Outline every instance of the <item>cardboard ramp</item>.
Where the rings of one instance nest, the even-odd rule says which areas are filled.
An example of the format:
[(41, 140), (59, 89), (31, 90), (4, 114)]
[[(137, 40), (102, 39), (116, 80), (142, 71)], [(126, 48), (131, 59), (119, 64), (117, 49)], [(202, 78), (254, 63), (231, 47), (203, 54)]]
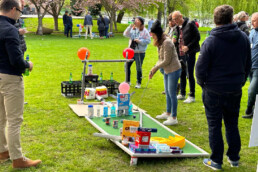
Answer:
[[(183, 150), (183, 153), (179, 154), (159, 153), (151, 153), (147, 154), (141, 153), (136, 153), (132, 152), (129, 148), (125, 146), (118, 141), (113, 141), (115, 140), (109, 139), (113, 142), (128, 154), (132, 157), (131, 158), (130, 164), (132, 165), (136, 165), (137, 163), (138, 158), (142, 157), (146, 158), (165, 157), (196, 157), (209, 156), (209, 154), (205, 151), (197, 146), (186, 139), (185, 140), (185, 147), (181, 150)], [(124, 125), (119, 121), (122, 119), (139, 121), (140, 112), (134, 112), (135, 117), (137, 118), (133, 118), (133, 116), (127, 116), (117, 117), (111, 118), (110, 124), (112, 124), (113, 119), (114, 120), (118, 120), (118, 129), (114, 129), (111, 125), (107, 125), (102, 121), (103, 117), (95, 117), (91, 119), (87, 117), (87, 111), (88, 113), (87, 105), (83, 105), (71, 104), (70, 107), (74, 112), (74, 113), (80, 117), (85, 117), (85, 119), (89, 122), (98, 130), (102, 133), (107, 134), (119, 136), (120, 132), (119, 128), (120, 128)], [(167, 138), (170, 136), (180, 135), (178, 134), (162, 124), (158, 121), (153, 118), (149, 115), (144, 112), (146, 111), (142, 111), (142, 127), (149, 128), (157, 128), (158, 132), (156, 133), (151, 133), (151, 137), (162, 137)], [(95, 102), (95, 105), (99, 106), (103, 106), (101, 105)], [(134, 109), (139, 109), (134, 105)], [(93, 111), (96, 112), (96, 110)]]

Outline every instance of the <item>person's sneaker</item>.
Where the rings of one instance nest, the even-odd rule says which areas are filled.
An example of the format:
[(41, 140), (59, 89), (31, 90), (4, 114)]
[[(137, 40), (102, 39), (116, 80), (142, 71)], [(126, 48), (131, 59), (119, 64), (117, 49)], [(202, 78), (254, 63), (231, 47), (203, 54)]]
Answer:
[(156, 118), (159, 119), (166, 119), (170, 116), (166, 114), (168, 113), (165, 112), (160, 115), (157, 115)]
[(238, 167), (239, 165), (239, 161), (231, 161), (229, 158), (228, 156), (227, 161), (230, 163), (231, 167)]
[(190, 103), (195, 102), (195, 97), (189, 96), (188, 97), (185, 101), (182, 102), (186, 103)]
[(253, 109), (251, 108), (247, 108), (244, 116), (241, 117), (244, 118), (252, 118), (253, 116)]
[(203, 162), (203, 164), (207, 166), (208, 167), (209, 167), (214, 170), (222, 170), (222, 168), (221, 164), (216, 163), (214, 162), (210, 159), (204, 159)]
[(136, 88), (138, 89), (141, 88), (141, 84), (137, 83), (135, 87)]
[(9, 151), (5, 151), (5, 152), (0, 153), (0, 163), (3, 163), (9, 160), (10, 156), (9, 155)]
[(172, 118), (174, 117), (169, 116), (166, 121), (163, 122), (164, 125), (173, 125), (178, 124), (177, 118), (175, 119)]
[(166, 94), (165, 91), (162, 91), (162, 94)]
[(25, 157), (24, 157), (17, 159), (13, 160), (12, 166), (14, 167), (12, 168), (19, 168), (17, 169), (24, 168), (34, 167), (36, 166), (42, 162), (41, 160), (31, 160)]
[(183, 95), (179, 94), (177, 97), (178, 100), (184, 100), (185, 99), (185, 95)]

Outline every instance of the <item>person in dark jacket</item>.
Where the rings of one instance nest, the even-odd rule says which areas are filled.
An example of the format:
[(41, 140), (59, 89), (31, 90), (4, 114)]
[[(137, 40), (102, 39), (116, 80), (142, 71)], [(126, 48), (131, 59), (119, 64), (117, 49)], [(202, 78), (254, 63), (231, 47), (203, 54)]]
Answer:
[(190, 92), (189, 96), (188, 97), (184, 102), (185, 103), (190, 103), (195, 102), (195, 85), (194, 70), (196, 58), (196, 53), (200, 51), (200, 47), (199, 43), (200, 39), (200, 34), (198, 30), (194, 21), (190, 22), (188, 18), (183, 18), (182, 14), (178, 11), (174, 11), (176, 12), (173, 12), (172, 18), (175, 22), (177, 25), (174, 36), (173, 41), (177, 49), (177, 52), (182, 65), (182, 71), (180, 79), (180, 94), (176, 97), (180, 100), (184, 100), (186, 95), (186, 85), (187, 79), (186, 81), (187, 76), (189, 78)]
[(251, 19), (252, 21), (253, 28), (249, 36), (250, 41), (252, 46), (251, 47), (252, 64), (252, 68), (250, 73), (249, 75), (250, 81), (250, 85), (248, 89), (248, 99), (247, 108), (244, 116), (241, 117), (246, 118), (252, 118), (253, 116), (254, 107), (256, 99), (256, 95), (258, 94), (258, 12), (257, 12), (253, 14)]
[(237, 24), (240, 30), (244, 32), (244, 34), (245, 32), (248, 37), (249, 35), (249, 29), (246, 23), (246, 21), (248, 17), (249, 16), (245, 13), (247, 12), (242, 11), (238, 13), (238, 20)]
[(91, 15), (90, 10), (85, 17), (84, 20), (84, 26), (86, 30), (85, 33), (85, 39), (87, 39), (88, 34), (88, 30), (90, 32), (90, 36), (92, 40), (93, 38), (92, 33), (92, 29), (93, 25), (92, 16), (91, 17), (90, 13)]
[(24, 38), (24, 34), (28, 32), (27, 31), (24, 27), (24, 20), (20, 19), (18, 19), (14, 26), (18, 29), (19, 36), (20, 42), (20, 48), (23, 53), (24, 56), (24, 52), (25, 53), (27, 49), (26, 42)]
[(70, 37), (72, 37), (72, 30), (73, 24), (71, 12), (68, 17), (67, 30), (67, 37), (69, 37), (69, 31), (70, 33)]
[(65, 11), (65, 15), (64, 13), (63, 18), (64, 31), (64, 35), (68, 35), (67, 34), (68, 30), (67, 32), (68, 26), (67, 28), (68, 18), (68, 11)]
[(28, 62), (23, 59), (23, 54), (20, 48), (20, 42), (18, 33), (17, 29), (14, 25), (19, 18), (22, 12), (22, 8), (21, 3), (24, 1), (16, 0), (1, 0), (0, 3), (0, 60), (0, 163), (7, 161), (11, 158), (13, 168), (25, 168), (35, 166), (42, 162), (39, 160), (34, 161), (24, 157), (21, 150), (20, 135), (20, 130), (23, 120), (24, 92), (24, 86), (22, 74), (27, 67), (31, 71), (33, 67), (33, 62)]
[(226, 154), (228, 158), (228, 161), (232, 167), (237, 167), (240, 158), (239, 153), (241, 148), (240, 133), (239, 135), (238, 123), (240, 104), (242, 93), (242, 88), (245, 83), (251, 67), (251, 59), (250, 44), (247, 36), (239, 30), (236, 24), (232, 24), (233, 18), (233, 8), (228, 5), (223, 5), (215, 8), (214, 13), (214, 23), (216, 24), (216, 28), (212, 29), (210, 36), (203, 42), (198, 60), (196, 66), (196, 73), (197, 83), (201, 86), (203, 91), (202, 95), (209, 131), (209, 142), (212, 153), (209, 159), (204, 159), (203, 163), (207, 166), (215, 170), (222, 169), (224, 146), (221, 128), (222, 128), (222, 120), (224, 120), (226, 131), (226, 137), (228, 145), (228, 149)]
[(102, 15), (100, 14), (98, 19), (97, 22), (99, 33), (100, 39), (103, 39), (103, 36), (105, 36), (105, 21)]
[(106, 38), (109, 38), (108, 32), (109, 28), (110, 21), (108, 17), (106, 16), (104, 17), (105, 25), (105, 34)]

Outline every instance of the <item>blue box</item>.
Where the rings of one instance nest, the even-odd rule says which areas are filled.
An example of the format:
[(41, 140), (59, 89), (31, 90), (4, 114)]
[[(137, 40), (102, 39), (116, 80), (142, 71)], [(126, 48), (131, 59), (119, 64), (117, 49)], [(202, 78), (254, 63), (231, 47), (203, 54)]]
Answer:
[(118, 93), (117, 96), (117, 102), (118, 110), (128, 110), (129, 108), (130, 99), (130, 95), (129, 93), (125, 94)]

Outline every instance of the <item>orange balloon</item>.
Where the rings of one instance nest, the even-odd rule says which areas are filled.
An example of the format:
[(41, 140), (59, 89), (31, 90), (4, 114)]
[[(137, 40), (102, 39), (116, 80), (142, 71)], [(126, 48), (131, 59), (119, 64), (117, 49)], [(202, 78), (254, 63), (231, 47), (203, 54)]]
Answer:
[(77, 55), (81, 60), (85, 60), (86, 56), (87, 51), (88, 53), (87, 59), (89, 59), (90, 55), (90, 52), (87, 48), (83, 47), (79, 49), (77, 53)]

